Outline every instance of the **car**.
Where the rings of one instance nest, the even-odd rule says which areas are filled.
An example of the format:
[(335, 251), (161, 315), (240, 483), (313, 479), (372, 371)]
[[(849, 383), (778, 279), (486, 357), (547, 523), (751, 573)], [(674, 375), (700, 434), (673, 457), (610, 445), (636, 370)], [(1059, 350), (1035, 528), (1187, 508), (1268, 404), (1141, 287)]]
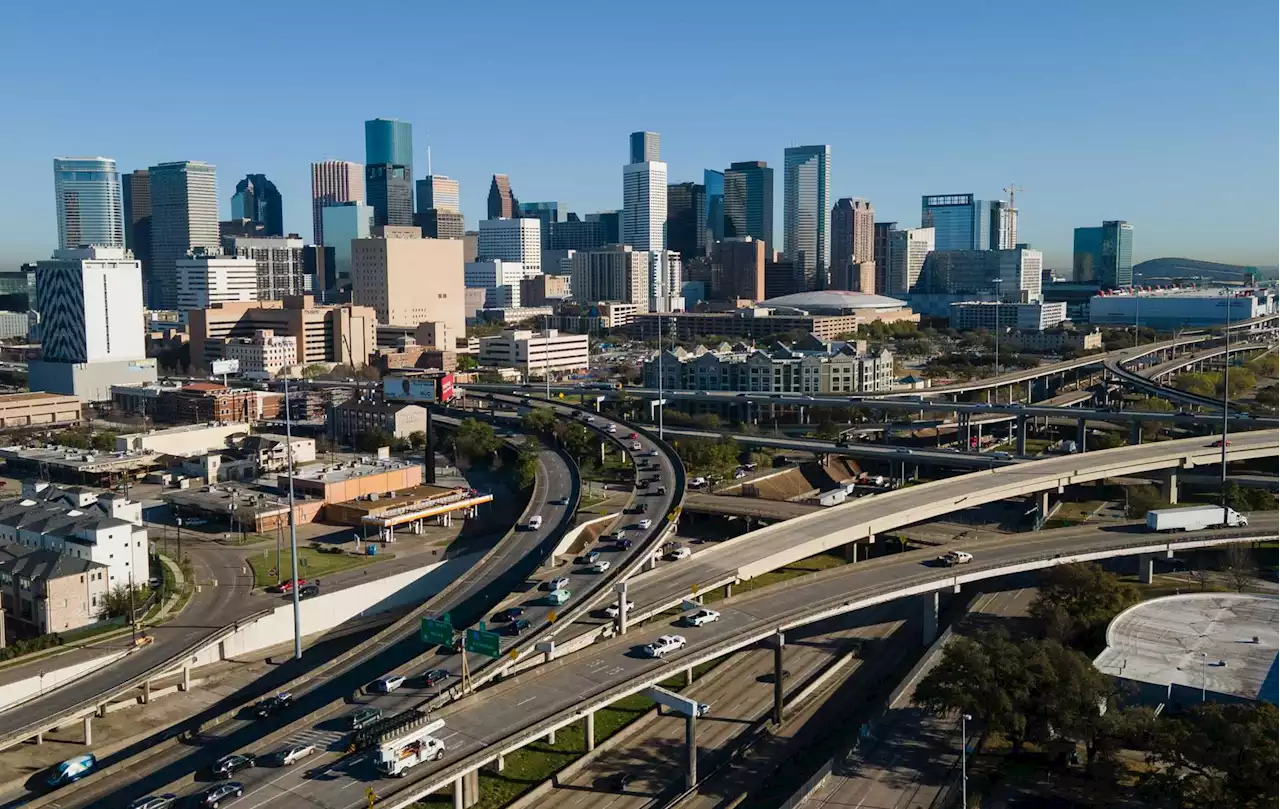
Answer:
[(690, 558), (693, 552), (687, 547), (679, 547), (674, 549), (668, 554), (668, 558), (673, 561), (677, 561)]
[(601, 553), (597, 550), (593, 550), (582, 556), (582, 562), (586, 564), (593, 564), (600, 560)]
[(684, 647), (687, 641), (682, 635), (663, 635), (643, 647), (643, 651), (645, 655), (651, 658), (661, 658), (670, 653), (678, 650)]
[(895, 447), (895, 452), (905, 454), (912, 454), (912, 449), (905, 447)]
[[(277, 592), (287, 594), (291, 593), (295, 585), (294, 580), (289, 580), (285, 581), (281, 581), (271, 589)], [(306, 579), (298, 579), (296, 582), (296, 586), (304, 586), (308, 583)]]
[(379, 678), (373, 681), (370, 685), (370, 689), (378, 693), (390, 693), (394, 691), (404, 684), (406, 680), (405, 675), (395, 674), (391, 674)]
[(1218, 439), (1211, 444), (1210, 447), (1217, 448), (1228, 447), (1232, 445), (1229, 439)]
[(494, 614), (492, 621), (499, 622), (512, 621), (522, 616), (525, 611), (523, 607), (511, 607)]
[(531, 623), (528, 619), (518, 618), (506, 626), (506, 634), (513, 636), (518, 636), (530, 628)]
[(567, 506), (569, 503), (569, 497), (560, 497), (550, 501), (550, 504), (556, 506)]
[(637, 441), (633, 441), (631, 444), (631, 451), (639, 451), (643, 449), (641, 443)]
[(174, 805), (178, 797), (175, 793), (166, 793), (158, 796), (147, 796), (136, 799), (128, 805), (128, 809), (168, 809)]
[(657, 493), (660, 497), (666, 495), (667, 491), (665, 486), (659, 485), (657, 488)]
[(632, 432), (628, 434), (627, 439), (630, 440), (635, 440), (639, 438), (638, 433), (634, 432)]
[(688, 488), (699, 488), (707, 485), (708, 481), (705, 477), (697, 476), (688, 481)]
[(972, 562), (973, 555), (964, 551), (954, 550), (937, 557), (937, 560), (949, 567)]
[(224, 756), (216, 761), (212, 768), (213, 773), (222, 777), (230, 776), (236, 772), (256, 766), (256, 756), (236, 753)]
[(747, 472), (741, 469), (739, 469), (734, 471), (733, 477), (736, 479), (741, 479), (747, 477)]
[(617, 428), (615, 424), (610, 424), (607, 428), (607, 433), (613, 434), (617, 432)]
[(242, 783), (229, 781), (216, 784), (204, 790), (198, 797), (198, 805), (210, 809), (217, 809), (222, 803), (234, 798), (241, 798), (245, 791)]
[(541, 528), (543, 523), (543, 518), (539, 515), (533, 515), (528, 521), (526, 525), (526, 530), (535, 531)]
[(280, 766), (290, 766), (298, 761), (311, 755), (316, 751), (316, 745), (309, 743), (301, 743), (292, 745), (283, 749), (276, 754), (276, 759)]
[(547, 598), (548, 603), (554, 606), (560, 606), (566, 603), (571, 597), (571, 591), (564, 588), (559, 588), (552, 591)]
[(255, 704), (253, 713), (259, 718), (265, 718), (280, 712), (292, 705), (293, 701), (293, 697), (291, 693), (287, 692), (281, 692), (262, 700)]
[(595, 416), (587, 415), (585, 420), (589, 423), (594, 423), (596, 420)]
[[(620, 605), (618, 601), (606, 607), (605, 614), (610, 618), (617, 618), (620, 613)], [(635, 605), (634, 601), (628, 600), (626, 604), (628, 611), (634, 609)]]
[(641, 520), (637, 523), (639, 530), (648, 530), (652, 525), (652, 520), (646, 518)]
[(46, 779), (46, 785), (56, 788), (72, 783), (88, 775), (96, 769), (97, 765), (96, 757), (92, 754), (82, 754), (71, 758), (60, 763), (54, 767), (51, 773)]
[(633, 545), (632, 540), (622, 537), (621, 537), (614, 540), (614, 545), (617, 550), (629, 550)]
[(373, 724), (382, 718), (383, 713), (381, 709), (370, 707), (365, 707), (357, 710), (348, 716), (349, 728), (355, 732)]
[(700, 390), (696, 392), (696, 395), (703, 396), (709, 395), (708, 394), (708, 392), (704, 390)]
[(566, 588), (570, 583), (570, 579), (567, 577), (559, 577), (552, 580), (547, 583), (546, 589), (552, 591)]
[(635, 513), (643, 513), (647, 512), (648, 503), (643, 502), (639, 502), (635, 507)]
[(435, 686), (449, 679), (451, 675), (446, 669), (433, 669), (426, 672), (423, 676), (423, 682), (425, 687), (430, 688)]
[(694, 627), (699, 627), (705, 624), (715, 622), (720, 620), (720, 613), (714, 610), (706, 609), (701, 609), (694, 612), (689, 613), (683, 616), (682, 622), (685, 626)]
[(318, 583), (311, 583), (300, 588), (298, 593), (299, 599), (305, 599), (317, 596), (320, 594), (320, 588)]
[(591, 572), (599, 574), (608, 571), (612, 564), (607, 560), (600, 560), (593, 563), (590, 567)]

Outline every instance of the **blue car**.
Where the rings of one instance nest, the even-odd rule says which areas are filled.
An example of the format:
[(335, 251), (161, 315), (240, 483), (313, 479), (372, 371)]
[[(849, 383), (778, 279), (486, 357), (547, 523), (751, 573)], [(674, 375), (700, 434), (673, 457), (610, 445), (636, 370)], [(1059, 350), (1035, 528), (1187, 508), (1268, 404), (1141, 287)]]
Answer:
[(56, 765), (52, 773), (46, 780), (47, 784), (51, 787), (59, 787), (69, 784), (86, 776), (94, 771), (97, 765), (96, 758), (93, 754), (84, 754), (69, 759)]

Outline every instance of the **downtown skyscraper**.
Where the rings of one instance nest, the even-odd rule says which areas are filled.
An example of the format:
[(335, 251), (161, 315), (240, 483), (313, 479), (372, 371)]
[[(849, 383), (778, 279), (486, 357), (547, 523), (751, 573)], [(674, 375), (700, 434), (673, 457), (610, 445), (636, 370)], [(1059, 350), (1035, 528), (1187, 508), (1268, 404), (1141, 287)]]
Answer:
[(832, 205), (830, 199), (830, 162), (831, 154), (829, 145), (788, 147), (784, 153), (784, 256), (794, 263), (797, 274), (804, 278), (808, 289), (821, 289), (827, 286), (827, 273), (830, 262), (830, 214)]
[(253, 224), (262, 226), (262, 235), (269, 237), (284, 237), (282, 197), (274, 184), (264, 174), (249, 174), (236, 185), (236, 191), (231, 200), (231, 216), (233, 220), (247, 220)]
[(149, 172), (145, 169), (139, 169), (121, 176), (121, 183), (125, 236), (124, 246), (133, 252), (135, 258), (140, 264), (144, 296), (149, 299), (152, 266), (151, 261), (151, 220), (152, 216)]
[(660, 161), (660, 142), (658, 133), (639, 132), (631, 134), (629, 155), (633, 161), (638, 157), (644, 160), (627, 164), (623, 170), (623, 204), (622, 242), (639, 250), (662, 250), (665, 246), (665, 232), (667, 217), (667, 165)]
[(512, 192), (509, 177), (505, 174), (493, 174), (487, 200), (487, 219), (517, 218), (519, 214), (519, 202)]
[(413, 224), (412, 127), (408, 122), (391, 119), (376, 118), (365, 122), (365, 200), (374, 211), (376, 225), (408, 226)]
[(875, 232), (874, 211), (870, 202), (860, 199), (840, 198), (831, 211), (831, 288), (869, 293), (878, 292), (875, 282), (877, 269), (874, 263)]
[(364, 168), (362, 164), (343, 161), (324, 161), (311, 164), (312, 184), (313, 239), (315, 244), (323, 245), (328, 243), (324, 240), (323, 211), (326, 207), (341, 205), (350, 202), (364, 202), (365, 198)]
[[(766, 246), (766, 256), (771, 258), (774, 247), (774, 170), (763, 161), (739, 161), (731, 164), (720, 177), (722, 218), (720, 233), (716, 238), (748, 237), (764, 242)], [(708, 199), (711, 200), (713, 180), (704, 172), (704, 178), (708, 188)], [(709, 209), (709, 229), (715, 231), (714, 212)]]
[(151, 244), (152, 271), (150, 305), (153, 309), (174, 309), (177, 304), (177, 262), (195, 247), (217, 252), (220, 248), (216, 171), (215, 166), (199, 161), (181, 161), (160, 164), (149, 168), (152, 211)]
[(64, 249), (92, 245), (123, 248), (125, 244), (124, 222), (121, 199), (121, 183), (114, 159), (101, 157), (85, 158), (55, 158), (54, 163), (54, 175), (59, 248)]

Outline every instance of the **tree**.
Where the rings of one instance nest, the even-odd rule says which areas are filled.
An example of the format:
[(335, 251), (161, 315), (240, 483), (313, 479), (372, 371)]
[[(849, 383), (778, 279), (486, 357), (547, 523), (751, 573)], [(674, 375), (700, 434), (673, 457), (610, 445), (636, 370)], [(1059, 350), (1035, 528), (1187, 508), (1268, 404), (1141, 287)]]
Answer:
[(420, 450), (425, 448), (427, 437), (425, 431), (417, 430), (419, 431), (412, 431), (409, 436), (408, 439), (410, 447), (415, 450)]
[(691, 438), (674, 441), (673, 445), (689, 472), (696, 476), (726, 478), (731, 476), (738, 463), (740, 448), (736, 441), (728, 440), (715, 440), (700, 438)]
[(1132, 519), (1143, 519), (1149, 511), (1170, 506), (1169, 502), (1162, 497), (1160, 492), (1155, 486), (1150, 485), (1126, 486), (1126, 516)]
[(585, 464), (588, 459), (596, 457), (600, 443), (595, 434), (576, 421), (568, 422), (556, 421), (555, 431), (567, 452), (581, 465)]
[(550, 408), (539, 407), (531, 410), (521, 416), (521, 428), (527, 434), (539, 434), (550, 435), (557, 420), (555, 412)]
[[(1145, 397), (1131, 404), (1131, 409), (1147, 412), (1172, 413), (1175, 409), (1174, 405), (1166, 399), (1155, 397)], [(1141, 425), (1141, 434), (1144, 440), (1153, 440), (1163, 431), (1172, 426), (1171, 422), (1157, 421), (1143, 421)]]
[(1087, 449), (1090, 451), (1096, 451), (1117, 448), (1125, 445), (1124, 439), (1114, 433), (1104, 432), (1090, 432), (1086, 434)]
[(1174, 387), (1182, 391), (1196, 395), (1208, 397), (1214, 395), (1216, 386), (1213, 376), (1209, 374), (1188, 372), (1176, 375), (1173, 381)]
[(1280, 404), (1280, 392), (1275, 385), (1271, 385), (1258, 390), (1255, 395), (1255, 403), (1274, 409)]
[(1059, 610), (1069, 621), (1067, 639), (1075, 638), (1105, 626), (1116, 614), (1138, 601), (1138, 593), (1135, 587), (1093, 563), (1054, 566), (1045, 573), (1044, 581), (1030, 609), (1031, 616), (1047, 623), (1060, 621)]
[(135, 608), (140, 607), (146, 600), (149, 589), (145, 586), (133, 586), (132, 591), (132, 603), (131, 601), (130, 588), (126, 585), (117, 585), (104, 595), (99, 614), (100, 620), (108, 620), (112, 618), (129, 616), (131, 605)]
[(474, 370), (479, 366), (476, 358), (469, 354), (461, 354), (457, 356), (456, 370), (461, 371), (469, 371)]
[(328, 370), (323, 364), (312, 364), (304, 367), (301, 372), (302, 379), (316, 379), (325, 376)]
[(840, 436), (841, 430), (836, 424), (830, 421), (825, 420), (819, 424), (814, 433), (814, 437), (820, 440), (829, 441), (834, 441)]
[(1280, 357), (1273, 353), (1268, 353), (1253, 360), (1246, 366), (1258, 376), (1273, 379), (1280, 375)]
[(522, 489), (532, 487), (536, 480), (539, 467), (538, 450), (534, 444), (527, 442), (521, 448), (517, 456), (516, 471), (516, 479), (518, 486)]
[(383, 447), (390, 447), (395, 438), (385, 430), (378, 428), (372, 428), (358, 432), (355, 438), (354, 445), (361, 452), (374, 452)]
[(1150, 797), (1193, 809), (1263, 809), (1277, 806), (1276, 773), (1280, 766), (1276, 729), (1280, 716), (1275, 705), (1265, 702), (1222, 704), (1207, 701), (1175, 716), (1163, 716), (1154, 726), (1148, 760), (1154, 769), (1141, 778), (1140, 791)]
[[(1242, 367), (1232, 368), (1227, 376), (1228, 396), (1232, 400), (1237, 399), (1252, 391), (1257, 386), (1257, 377), (1252, 370)], [(1218, 375), (1215, 387), (1215, 394), (1220, 397), (1222, 393), (1223, 382), (1222, 375)]]
[(1255, 582), (1258, 572), (1257, 566), (1250, 548), (1244, 544), (1230, 544), (1224, 549), (1222, 569), (1231, 585), (1238, 592), (1243, 592)]
[(467, 418), (462, 421), (455, 433), (454, 440), (455, 453), (459, 456), (477, 460), (494, 455), (502, 444), (502, 440), (496, 433), (490, 424), (471, 418)]

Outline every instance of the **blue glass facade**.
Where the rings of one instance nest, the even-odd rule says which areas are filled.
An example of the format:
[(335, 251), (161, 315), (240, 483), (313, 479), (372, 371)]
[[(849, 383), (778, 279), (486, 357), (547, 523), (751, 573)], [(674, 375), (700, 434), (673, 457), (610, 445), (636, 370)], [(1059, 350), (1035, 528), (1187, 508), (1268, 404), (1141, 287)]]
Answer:
[(1131, 286), (1133, 278), (1132, 268), (1133, 227), (1124, 221), (1106, 221), (1099, 227), (1076, 228), (1074, 232), (1073, 266), (1074, 280), (1078, 283), (1095, 283), (1104, 288), (1110, 289)]
[(725, 201), (725, 189), (724, 174), (718, 171), (710, 170), (704, 170), (704, 182), (706, 202), (705, 218), (706, 224), (705, 244), (709, 247), (717, 241), (723, 240), (725, 219), (724, 209)]
[(1000, 245), (991, 243), (992, 224), (991, 217), (991, 203), (973, 198), (974, 194), (951, 194), (947, 195), (929, 195), (922, 197), (922, 227), (935, 227), (935, 249), (939, 251), (998, 249)]

